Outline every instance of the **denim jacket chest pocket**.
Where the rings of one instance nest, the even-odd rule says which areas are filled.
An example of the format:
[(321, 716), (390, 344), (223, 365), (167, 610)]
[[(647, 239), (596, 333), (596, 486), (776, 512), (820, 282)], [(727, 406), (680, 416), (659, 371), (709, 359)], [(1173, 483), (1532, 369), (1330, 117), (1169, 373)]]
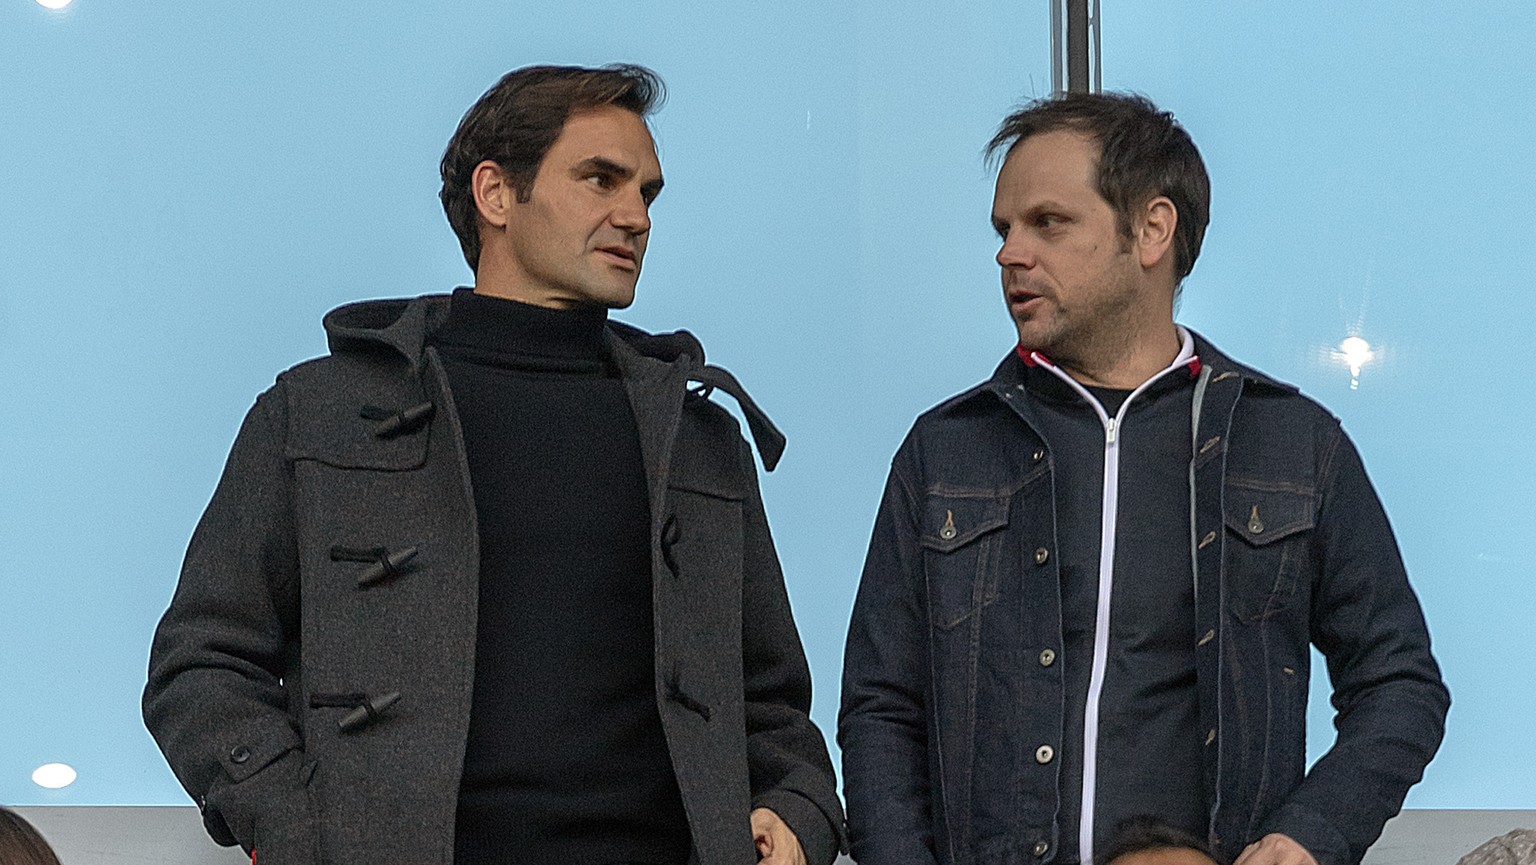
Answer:
[(954, 628), (997, 598), (999, 589), (1000, 556), (1008, 522), (1011, 492), (995, 490), (967, 490), (941, 486), (930, 489), (925, 497), (921, 518), (919, 541), (923, 551), (923, 562), (931, 620), (937, 628), (946, 630)]
[(1229, 478), (1224, 491), (1224, 519), (1227, 535), (1223, 572), (1226, 581), (1229, 607), (1242, 621), (1257, 621), (1272, 618), (1289, 608), (1297, 596), (1299, 575), (1305, 571), (1310, 552), (1316, 513), (1315, 496), (1311, 491), (1285, 484)]

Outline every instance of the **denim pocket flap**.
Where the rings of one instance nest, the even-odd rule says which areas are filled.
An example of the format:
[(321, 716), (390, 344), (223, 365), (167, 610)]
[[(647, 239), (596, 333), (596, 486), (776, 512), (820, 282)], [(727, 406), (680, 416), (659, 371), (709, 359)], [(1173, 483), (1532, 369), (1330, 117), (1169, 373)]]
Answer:
[(926, 500), (920, 543), (926, 548), (939, 552), (950, 552), (989, 532), (1007, 525), (1010, 499), (1009, 495), (987, 491), (975, 493), (930, 494)]
[(1248, 542), (1256, 546), (1266, 545), (1312, 528), (1315, 524), (1315, 499), (1311, 493), (1287, 489), (1269, 489), (1239, 485), (1230, 485), (1225, 489), (1224, 516), (1228, 528)]

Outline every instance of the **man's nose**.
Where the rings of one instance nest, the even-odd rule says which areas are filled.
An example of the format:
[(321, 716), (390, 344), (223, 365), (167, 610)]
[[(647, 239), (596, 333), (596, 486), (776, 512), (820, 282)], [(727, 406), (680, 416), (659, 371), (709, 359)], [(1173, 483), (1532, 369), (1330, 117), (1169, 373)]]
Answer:
[(1003, 241), (996, 255), (996, 261), (1003, 268), (1013, 267), (1030, 268), (1034, 267), (1036, 262), (1036, 253), (1033, 247), (1020, 231), (1010, 231)]
[(648, 205), (641, 191), (637, 190), (626, 191), (611, 215), (610, 220), (613, 225), (623, 230), (632, 236), (644, 235), (651, 226), (648, 210)]

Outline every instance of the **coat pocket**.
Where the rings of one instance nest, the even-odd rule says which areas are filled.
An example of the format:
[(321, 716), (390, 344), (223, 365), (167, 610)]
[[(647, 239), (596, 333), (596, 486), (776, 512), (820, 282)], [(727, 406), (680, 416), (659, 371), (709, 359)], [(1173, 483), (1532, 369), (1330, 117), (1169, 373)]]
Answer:
[(673, 484), (667, 490), (668, 512), (662, 521), (659, 550), (665, 566), (676, 578), (721, 580), (723, 585), (739, 582), (743, 559), (743, 500), (728, 488), (695, 484), (684, 486)]
[[(259, 852), (262, 865), (307, 865), (316, 861), (316, 828), (309, 786), (316, 764), (306, 760), (303, 750), (293, 748), (248, 775), (236, 771), (232, 782), (219, 785), (208, 793), (204, 804), (205, 820), (212, 814), (223, 821), (243, 850)], [(259, 746), (245, 749), (247, 754), (260, 754)]]
[(1224, 568), (1229, 608), (1243, 621), (1253, 621), (1271, 618), (1288, 608), (1296, 596), (1298, 579), (1309, 556), (1316, 513), (1315, 497), (1312, 493), (1287, 486), (1253, 481), (1233, 480), (1227, 484), (1224, 495), (1224, 517), (1227, 533)]
[(1008, 522), (1011, 494), (992, 490), (971, 491), (943, 488), (930, 491), (924, 504), (920, 534), (931, 621), (940, 629), (953, 628), (996, 599), (999, 588), (999, 562), (1002, 542)]

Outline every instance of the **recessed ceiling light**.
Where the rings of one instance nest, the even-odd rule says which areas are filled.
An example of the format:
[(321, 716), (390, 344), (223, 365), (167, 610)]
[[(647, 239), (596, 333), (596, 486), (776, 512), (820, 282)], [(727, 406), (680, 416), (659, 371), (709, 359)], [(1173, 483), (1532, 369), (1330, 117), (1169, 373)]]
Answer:
[(42, 787), (50, 789), (61, 789), (74, 783), (77, 778), (77, 771), (70, 766), (62, 763), (47, 763), (34, 770), (31, 776), (33, 782)]

